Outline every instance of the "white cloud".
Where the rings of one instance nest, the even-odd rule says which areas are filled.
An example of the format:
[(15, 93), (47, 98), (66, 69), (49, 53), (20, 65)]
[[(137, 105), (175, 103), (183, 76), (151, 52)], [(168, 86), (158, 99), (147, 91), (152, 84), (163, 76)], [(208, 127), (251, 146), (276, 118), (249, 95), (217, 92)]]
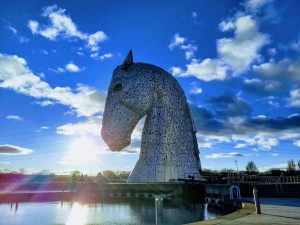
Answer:
[(168, 47), (172, 50), (177, 47), (185, 52), (185, 58), (188, 60), (194, 57), (195, 50), (196, 52), (197, 50), (197, 46), (193, 44), (187, 42), (186, 38), (182, 37), (177, 33), (173, 36), (173, 37), (171, 42)]
[(190, 93), (193, 94), (201, 94), (202, 92), (202, 88), (195, 87), (191, 89)]
[(227, 72), (227, 68), (222, 61), (216, 59), (212, 59), (208, 58), (201, 61), (193, 60), (190, 64), (186, 65), (187, 69), (186, 71), (181, 70), (181, 68), (175, 67), (172, 68), (174, 76), (183, 77), (193, 76), (199, 79), (200, 80), (208, 81), (217, 80), (223, 80), (226, 78)]
[(6, 27), (14, 34), (17, 34), (17, 29), (11, 26)]
[(300, 147), (300, 140), (297, 140), (293, 142), (294, 145), (298, 147)]
[(293, 107), (295, 107), (299, 108), (300, 106), (300, 89), (292, 89), (294, 90), (290, 90), (290, 96), (287, 100), (288, 102), (288, 106)]
[(230, 137), (226, 136), (210, 134), (201, 134), (201, 129), (196, 135), (198, 143), (198, 147), (201, 148), (212, 148), (214, 145), (222, 143), (229, 143), (231, 142)]
[(259, 11), (262, 7), (274, 1), (272, 0), (248, 0), (244, 2), (246, 9), (250, 11), (255, 13)]
[(92, 117), (87, 120), (83, 122), (74, 123), (70, 123), (57, 127), (56, 131), (58, 135), (59, 134), (62, 135), (75, 136), (73, 135), (84, 136), (88, 135), (99, 136), (100, 134), (100, 132), (102, 120), (102, 116), (98, 116), (96, 117)]
[(41, 49), (40, 52), (45, 55), (48, 55), (49, 53), (47, 50), (43, 49)]
[(265, 115), (258, 115), (254, 117), (251, 118), (255, 119), (258, 119), (263, 120), (267, 118)]
[(183, 37), (181, 37), (177, 32), (173, 37), (172, 41), (171, 42), (168, 47), (172, 50), (176, 47), (181, 46), (179, 45), (185, 44), (183, 43), (187, 40)]
[(268, 166), (263, 167), (259, 167), (258, 169), (261, 173), (262, 172), (272, 169), (285, 169), (287, 168), (287, 164), (285, 163), (281, 163), (283, 164), (276, 164)]
[[(201, 80), (207, 81), (218, 80), (225, 80), (228, 76), (230, 71), (231, 73), (236, 76), (250, 69), (251, 64), (261, 59), (259, 52), (263, 46), (269, 42), (269, 37), (266, 35), (258, 32), (257, 22), (249, 15), (241, 15), (243, 16), (238, 16), (234, 19), (228, 19), (220, 23), (219, 27), (221, 31), (225, 31), (234, 30), (234, 36), (230, 38), (222, 38), (217, 41), (217, 49), (218, 57), (214, 58), (207, 58), (202, 60), (192, 59), (191, 63), (186, 65), (186, 71), (178, 67), (172, 67), (173, 75), (182, 77), (193, 76)], [(169, 46), (170, 50), (176, 47), (181, 47), (187, 40), (177, 34), (173, 38), (173, 40)], [(189, 58), (193, 58), (192, 54)]]
[[(265, 45), (269, 43), (269, 36), (258, 31), (258, 17), (252, 16), (250, 12), (249, 16), (244, 12), (238, 11), (235, 16), (226, 19), (220, 22), (219, 29), (224, 32), (233, 30), (234, 34), (232, 37), (221, 38), (217, 40), (217, 57), (213, 58), (197, 59), (194, 58), (194, 54), (186, 55), (186, 59), (192, 59), (191, 63), (187, 64), (185, 70), (178, 67), (172, 67), (173, 76), (183, 76), (181, 77), (193, 76), (201, 80), (207, 81), (218, 80), (224, 80), (231, 75), (236, 76), (248, 71), (254, 62), (261, 61), (262, 57), (260, 51)], [(177, 34), (175, 34), (169, 46), (171, 50), (176, 47), (183, 49), (187, 39)], [(256, 0), (247, 2), (246, 8), (258, 9), (268, 3), (270, 1)], [(196, 50), (195, 48), (192, 52), (193, 54)]]
[(255, 145), (256, 141), (250, 136), (249, 135), (245, 135), (235, 134), (237, 135), (232, 135), (232, 140), (235, 141), (242, 141), (246, 143), (248, 145)]
[(171, 69), (170, 69), (172, 74), (175, 76), (179, 75), (177, 76), (180, 76), (181, 73), (183, 73), (182, 69), (179, 67), (173, 67), (175, 66), (171, 67)]
[(270, 92), (279, 90), (283, 87), (282, 86), (281, 82), (274, 80), (263, 80), (255, 78), (251, 79), (245, 79), (244, 81), (247, 87), (254, 89), (256, 91), (265, 91)]
[(47, 69), (56, 73), (63, 73), (67, 71), (63, 68), (59, 67), (56, 69), (49, 68)]
[(192, 13), (192, 17), (195, 19), (196, 19), (198, 15), (197, 14), (194, 10)]
[(43, 107), (51, 105), (52, 105), (56, 104), (52, 101), (48, 100), (43, 100), (45, 101), (36, 101), (33, 103), (39, 105)]
[(279, 142), (278, 141), (276, 138), (265, 137), (261, 135), (257, 135), (254, 137), (256, 140), (257, 144), (261, 149), (265, 149), (269, 150), (273, 147), (278, 145)]
[(75, 64), (71, 62), (67, 64), (66, 63), (65, 69), (70, 72), (80, 72), (82, 69)]
[(99, 31), (95, 33), (88, 36), (88, 45), (91, 49), (93, 51), (98, 51), (99, 49), (99, 43), (105, 41), (107, 38), (106, 34), (103, 31)]
[(276, 48), (272, 48), (268, 49), (268, 54), (272, 56), (274, 56), (278, 53), (277, 52)]
[[(229, 137), (228, 136), (216, 135), (210, 134), (206, 134), (205, 136), (205, 140), (208, 141), (213, 141), (215, 143), (230, 143), (231, 141)], [(197, 133), (197, 138), (199, 138), (203, 135)]]
[(247, 15), (245, 16), (241, 16), (237, 18), (233, 21), (234, 37), (230, 38), (222, 38), (217, 41), (217, 50), (219, 55), (226, 64), (230, 66), (233, 71), (234, 75), (239, 75), (239, 74), (248, 70), (251, 63), (260, 59), (261, 55), (259, 54), (259, 50), (265, 45), (269, 42), (268, 36), (259, 32), (256, 22), (251, 16)]
[(5, 144), (6, 145), (0, 145), (0, 155), (26, 155), (31, 153), (34, 151), (31, 149), (18, 146)]
[(22, 94), (36, 98), (43, 101), (48, 100), (65, 105), (76, 111), (79, 116), (90, 116), (103, 111), (105, 99), (105, 93), (97, 91), (95, 88), (81, 84), (78, 84), (76, 89), (74, 90), (69, 87), (57, 87), (53, 88), (46, 82), (41, 80), (41, 78), (33, 73), (28, 67), (25, 59), (14, 55), (5, 55), (0, 53), (0, 87), (2, 88), (9, 89)]
[(295, 41), (291, 44), (290, 48), (291, 46), (291, 49), (296, 50), (294, 51), (300, 52), (300, 38), (297, 38), (299, 39)]
[(7, 114), (6, 119), (11, 120), (15, 120), (20, 121), (25, 120), (23, 118), (17, 115), (8, 115)]
[(40, 129), (47, 130), (50, 128), (47, 126), (43, 126), (41, 127), (40, 128)]
[(227, 31), (231, 30), (235, 28), (235, 26), (234, 22), (230, 19), (231, 20), (223, 21), (219, 24), (219, 29), (224, 32)]
[(298, 60), (293, 60), (285, 58), (277, 62), (273, 61), (275, 60), (270, 60), (269, 62), (260, 64), (261, 65), (254, 65), (253, 68), (254, 71), (267, 77), (275, 77), (283, 79), (289, 78), (297, 81), (300, 82), (300, 61)]
[(208, 142), (198, 142), (198, 147), (201, 148), (212, 148), (213, 144), (214, 143)]
[(240, 153), (236, 152), (233, 152), (229, 153), (215, 153), (207, 155), (206, 154), (206, 158), (210, 158), (214, 159), (221, 158), (226, 158), (239, 157), (243, 157), (244, 155)]
[(114, 57), (113, 56), (113, 54), (111, 53), (107, 53), (100, 56), (101, 61), (102, 60), (106, 59)]
[(30, 30), (31, 30), (33, 34), (38, 34), (53, 41), (57, 39), (58, 37), (66, 39), (73, 38), (77, 38), (86, 41), (87, 47), (91, 49), (91, 51), (98, 51), (100, 47), (99, 48), (99, 44), (107, 39), (107, 35), (102, 31), (98, 31), (92, 34), (85, 33), (79, 30), (76, 25), (69, 16), (65, 14), (65, 9), (60, 8), (55, 5), (49, 6), (43, 9), (42, 16), (48, 19), (50, 23), (47, 25), (40, 25), (38, 21), (32, 20), (28, 20), (28, 26)]
[(28, 22), (28, 26), (32, 33), (35, 34), (38, 32), (39, 23), (37, 21), (29, 20)]
[(236, 148), (243, 148), (247, 147), (247, 145), (243, 143), (240, 143), (235, 146), (233, 147)]
[(195, 26), (196, 25), (200, 25), (202, 23), (198, 21), (198, 16), (197, 12), (193, 11), (191, 14), (192, 19), (193, 18)]
[[(49, 68), (48, 68), (49, 70), (54, 72), (57, 73), (64, 73), (68, 71), (68, 72), (75, 73), (83, 71), (85, 68), (83, 67), (81, 68), (77, 65), (71, 61), (72, 62), (67, 63), (64, 68), (60, 67), (56, 68), (57, 69)], [(92, 53), (95, 54), (99, 54), (97, 53)]]
[(290, 115), (289, 114), (288, 118), (297, 117), (295, 116), (300, 116), (300, 114), (298, 113), (294, 113)]
[(20, 43), (24, 43), (29, 42), (29, 39), (23, 36), (19, 36), (18, 38)]
[(112, 53), (106, 53), (102, 55), (99, 55), (98, 52), (95, 52), (89, 55), (91, 56), (89, 57), (93, 58), (103, 60), (111, 58), (114, 56)]
[(254, 147), (254, 146), (261, 150), (270, 150), (274, 147), (278, 145), (279, 143), (278, 139), (271, 136), (270, 134), (266, 133), (258, 133), (260, 134), (252, 135), (232, 135), (232, 140), (236, 142), (242, 142), (244, 143), (239, 143), (234, 147), (237, 148), (243, 148), (251, 146)]
[(290, 132), (284, 132), (283, 134), (279, 135), (279, 138), (282, 140), (287, 140), (300, 139), (300, 132), (299, 130), (294, 132), (288, 131)]
[(196, 52), (197, 50), (197, 46), (196, 46), (192, 44), (185, 44), (187, 45), (183, 45), (182, 44), (181, 49), (185, 51), (185, 56), (187, 60), (188, 60), (194, 57), (195, 50)]

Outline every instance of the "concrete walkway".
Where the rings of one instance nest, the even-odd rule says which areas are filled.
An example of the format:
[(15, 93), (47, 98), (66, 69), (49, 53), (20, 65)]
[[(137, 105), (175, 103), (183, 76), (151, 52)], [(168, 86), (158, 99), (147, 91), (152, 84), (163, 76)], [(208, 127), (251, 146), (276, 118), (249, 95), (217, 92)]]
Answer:
[[(254, 212), (254, 204), (246, 204), (244, 209), (238, 211), (228, 215), (212, 220), (208, 221), (204, 221), (190, 224), (191, 225), (212, 225), (216, 224), (229, 225), (280, 225), (300, 225), (300, 199), (288, 199), (266, 198), (260, 199), (261, 204), (261, 208), (262, 214), (259, 215)], [(253, 199), (246, 199), (251, 201)]]

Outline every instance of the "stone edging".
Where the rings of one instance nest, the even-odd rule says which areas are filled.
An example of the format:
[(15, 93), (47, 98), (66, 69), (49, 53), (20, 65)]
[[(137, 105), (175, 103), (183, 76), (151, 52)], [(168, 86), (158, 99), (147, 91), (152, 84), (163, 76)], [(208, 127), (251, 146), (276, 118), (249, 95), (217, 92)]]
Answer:
[(221, 223), (237, 219), (242, 217), (247, 216), (251, 214), (255, 211), (255, 205), (251, 203), (244, 203), (243, 201), (242, 205), (242, 209), (237, 210), (234, 212), (217, 218), (212, 220), (202, 221), (186, 224), (187, 225), (212, 225), (221, 224)]

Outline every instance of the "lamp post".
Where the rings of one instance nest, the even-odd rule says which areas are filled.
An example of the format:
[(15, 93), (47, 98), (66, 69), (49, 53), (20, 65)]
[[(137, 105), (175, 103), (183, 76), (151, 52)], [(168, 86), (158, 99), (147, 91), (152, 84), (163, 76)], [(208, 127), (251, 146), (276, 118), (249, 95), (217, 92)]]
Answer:
[(237, 160), (235, 160), (236, 168), (238, 174), (238, 169)]

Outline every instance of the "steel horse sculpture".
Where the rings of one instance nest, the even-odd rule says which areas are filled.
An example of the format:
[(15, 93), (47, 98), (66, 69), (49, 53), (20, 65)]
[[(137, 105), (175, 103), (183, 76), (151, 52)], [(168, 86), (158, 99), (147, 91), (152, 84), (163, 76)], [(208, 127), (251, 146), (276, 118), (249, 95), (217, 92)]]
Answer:
[(131, 141), (131, 135), (136, 125), (141, 118), (146, 115), (142, 136), (140, 154), (139, 158), (135, 166), (127, 181), (133, 183), (148, 182), (168, 182), (173, 180), (184, 179), (194, 177), (195, 180), (199, 180), (201, 167), (195, 127), (184, 92), (175, 78), (171, 74), (156, 66), (144, 63), (134, 63), (131, 49), (122, 65), (118, 66), (113, 73), (106, 101), (101, 133), (104, 140), (112, 151), (119, 151), (128, 146)]

